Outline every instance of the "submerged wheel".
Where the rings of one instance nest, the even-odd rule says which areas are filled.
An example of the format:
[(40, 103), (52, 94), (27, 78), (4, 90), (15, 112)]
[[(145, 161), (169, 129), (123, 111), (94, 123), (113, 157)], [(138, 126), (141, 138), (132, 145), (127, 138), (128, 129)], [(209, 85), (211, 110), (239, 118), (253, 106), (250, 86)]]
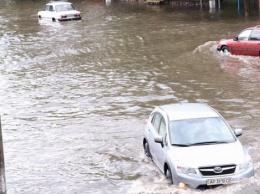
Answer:
[(55, 22), (57, 20), (54, 18), (52, 18), (52, 21)]
[(229, 52), (229, 50), (227, 46), (224, 46), (221, 48), (222, 52), (227, 53)]
[(148, 142), (146, 141), (145, 140), (143, 147), (144, 145), (144, 152), (146, 156), (152, 158), (150, 151)]
[(170, 181), (171, 184), (173, 184), (172, 174), (171, 170), (169, 166), (167, 166), (165, 170), (165, 174), (166, 178)]
[(41, 19), (41, 15), (39, 15), (38, 18)]

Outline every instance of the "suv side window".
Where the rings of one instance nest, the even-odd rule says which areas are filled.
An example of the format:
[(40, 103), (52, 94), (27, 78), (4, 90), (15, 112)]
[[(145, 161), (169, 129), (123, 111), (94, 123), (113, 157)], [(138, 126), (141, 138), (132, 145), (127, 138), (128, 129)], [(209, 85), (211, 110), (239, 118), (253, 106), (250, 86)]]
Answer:
[(155, 113), (153, 116), (152, 121), (152, 125), (153, 123), (154, 128), (157, 132), (158, 134), (159, 130), (160, 122), (162, 117), (161, 116), (159, 113)]
[(167, 142), (166, 141), (166, 123), (164, 119), (165, 118), (162, 118), (160, 123), (159, 134), (161, 136), (162, 136), (164, 146)]
[(249, 39), (250, 40), (255, 41), (259, 41), (260, 37), (260, 30), (253, 30), (251, 35)]

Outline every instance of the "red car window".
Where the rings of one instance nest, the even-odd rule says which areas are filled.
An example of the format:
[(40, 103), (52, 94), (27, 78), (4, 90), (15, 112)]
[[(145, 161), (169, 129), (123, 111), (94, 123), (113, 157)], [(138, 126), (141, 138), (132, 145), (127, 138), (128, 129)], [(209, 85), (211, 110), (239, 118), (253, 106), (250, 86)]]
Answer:
[(260, 30), (253, 30), (249, 39), (250, 40), (255, 41), (259, 41), (260, 39)]
[(249, 37), (252, 31), (253, 30), (245, 30), (238, 35), (238, 40), (248, 40)]

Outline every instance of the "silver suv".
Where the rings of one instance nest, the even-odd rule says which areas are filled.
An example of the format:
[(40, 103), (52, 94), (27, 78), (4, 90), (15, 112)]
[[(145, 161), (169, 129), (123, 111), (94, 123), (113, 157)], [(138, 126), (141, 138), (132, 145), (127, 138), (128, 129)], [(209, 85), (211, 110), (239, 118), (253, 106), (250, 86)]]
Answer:
[(242, 129), (236, 129), (233, 131), (221, 115), (217, 111), (205, 104), (193, 103), (181, 103), (177, 104), (173, 104), (156, 107), (152, 112), (147, 122), (144, 132), (143, 146), (146, 155), (152, 158), (153, 161), (172, 183), (185, 185), (192, 188), (197, 188), (201, 186), (207, 186), (227, 184), (239, 181), (242, 179), (254, 176), (254, 169), (250, 155), (237, 138), (238, 136), (242, 135)]

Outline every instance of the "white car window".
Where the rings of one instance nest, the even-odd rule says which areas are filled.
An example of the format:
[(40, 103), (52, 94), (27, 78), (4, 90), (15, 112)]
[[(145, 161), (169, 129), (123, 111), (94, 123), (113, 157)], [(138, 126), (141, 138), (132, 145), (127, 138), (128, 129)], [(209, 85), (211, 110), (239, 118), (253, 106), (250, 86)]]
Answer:
[(59, 5), (55, 6), (55, 9), (57, 12), (66, 11), (74, 10), (74, 7), (70, 4), (65, 4), (63, 5)]
[(49, 7), (51, 6), (47, 5), (46, 4), (44, 11), (49, 11)]

